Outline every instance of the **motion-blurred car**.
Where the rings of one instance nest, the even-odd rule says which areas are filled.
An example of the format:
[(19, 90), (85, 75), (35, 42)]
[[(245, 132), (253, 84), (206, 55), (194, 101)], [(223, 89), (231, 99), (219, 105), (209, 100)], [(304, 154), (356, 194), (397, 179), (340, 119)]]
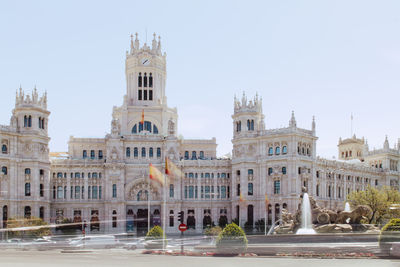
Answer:
[(69, 242), (69, 246), (72, 248), (76, 248), (83, 249), (81, 248), (101, 249), (106, 249), (119, 247), (123, 244), (118, 241), (114, 236), (87, 236), (85, 237), (77, 238), (73, 239)]

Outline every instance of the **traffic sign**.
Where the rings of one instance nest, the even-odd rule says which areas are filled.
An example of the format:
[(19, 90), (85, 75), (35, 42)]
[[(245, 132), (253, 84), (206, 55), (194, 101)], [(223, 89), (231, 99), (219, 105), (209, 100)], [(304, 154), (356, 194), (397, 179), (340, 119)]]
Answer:
[(182, 224), (179, 225), (178, 229), (182, 232), (183, 232), (187, 230), (187, 225), (182, 223)]

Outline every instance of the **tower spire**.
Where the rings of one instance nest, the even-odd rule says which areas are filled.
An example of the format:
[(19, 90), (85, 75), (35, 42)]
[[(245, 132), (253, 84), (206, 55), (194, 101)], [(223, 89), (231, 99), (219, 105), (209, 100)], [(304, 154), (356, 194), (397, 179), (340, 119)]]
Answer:
[(292, 111), (291, 120), (290, 118), (289, 125), (291, 127), (296, 127), (296, 121), (294, 113), (294, 111)]

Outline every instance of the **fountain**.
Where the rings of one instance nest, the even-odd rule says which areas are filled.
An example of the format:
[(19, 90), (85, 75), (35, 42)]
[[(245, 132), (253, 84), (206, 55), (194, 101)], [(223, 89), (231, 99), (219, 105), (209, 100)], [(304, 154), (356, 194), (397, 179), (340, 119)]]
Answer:
[(345, 206), (344, 211), (349, 212), (351, 212), (350, 205), (347, 201), (345, 204)]
[(310, 202), (309, 198), (308, 193), (304, 193), (303, 197), (301, 215), (301, 228), (295, 233), (298, 234), (314, 234), (316, 233), (314, 229), (312, 228), (311, 211)]

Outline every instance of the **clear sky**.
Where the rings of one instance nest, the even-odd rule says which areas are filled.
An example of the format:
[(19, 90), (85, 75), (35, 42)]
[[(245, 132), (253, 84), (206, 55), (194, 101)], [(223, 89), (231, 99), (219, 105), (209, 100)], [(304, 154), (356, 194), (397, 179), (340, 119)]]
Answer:
[(68, 136), (85, 137), (104, 137), (110, 129), (112, 106), (121, 105), (126, 89), (124, 73), (125, 52), (129, 47), (130, 34), (137, 32), (142, 42), (147, 38), (149, 44), (153, 31), (162, 36), (162, 48), (167, 54), (167, 94), (169, 107), (177, 107), (179, 116), (178, 131), (186, 138), (217, 138), (219, 156), (231, 151), (233, 101), (234, 95), (240, 96), (244, 90), (250, 98), (257, 92), (262, 97), (266, 128), (286, 127), (294, 109), (298, 127), (311, 128), (312, 115), (316, 117), (318, 141), (316, 150), (320, 156), (331, 158), (337, 155), (338, 138), (351, 136), (350, 115), (354, 116), (354, 133), (368, 139), (370, 148), (382, 146), (386, 134), (392, 147), (400, 135), (399, 112), (400, 82), (400, 1), (335, 0), (329, 1), (231, 1), (36, 1), (0, 1), (0, 124), (8, 124), (15, 101), (15, 91), (21, 85), (25, 91), (31, 91), (36, 84), (40, 93), (47, 90), (49, 107), (51, 113), (49, 129), (51, 151), (67, 151)]

